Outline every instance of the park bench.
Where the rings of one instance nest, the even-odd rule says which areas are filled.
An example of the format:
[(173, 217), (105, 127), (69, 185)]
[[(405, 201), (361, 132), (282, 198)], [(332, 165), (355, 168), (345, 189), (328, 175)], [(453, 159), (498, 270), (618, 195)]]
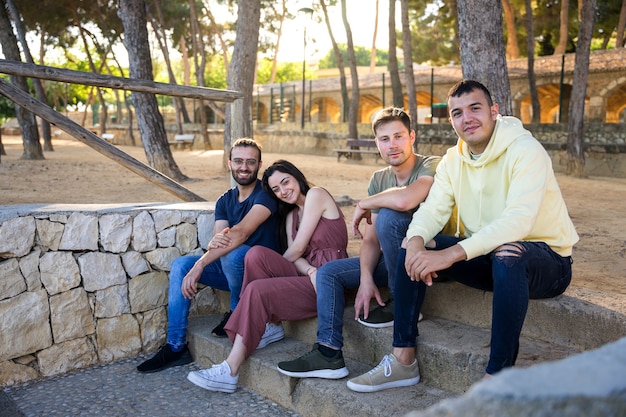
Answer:
[(111, 133), (103, 133), (102, 135), (102, 139), (103, 139), (109, 143), (112, 143), (115, 137), (115, 135)]
[(374, 155), (376, 160), (380, 158), (380, 154), (376, 145), (375, 140), (370, 139), (366, 140), (352, 139), (347, 139), (345, 148), (335, 149), (334, 148), (333, 152), (337, 153), (337, 161), (339, 162), (341, 157), (343, 156), (347, 159), (355, 159), (356, 154), (369, 154)]
[(184, 150), (187, 146), (191, 150), (193, 146), (193, 143), (195, 139), (195, 134), (176, 134), (173, 141), (168, 141), (170, 146), (175, 146), (179, 149), (183, 149)]

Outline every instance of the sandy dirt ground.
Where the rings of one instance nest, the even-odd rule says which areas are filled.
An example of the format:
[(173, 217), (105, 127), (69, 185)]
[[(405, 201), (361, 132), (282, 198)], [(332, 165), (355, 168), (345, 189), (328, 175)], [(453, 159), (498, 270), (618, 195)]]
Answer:
[[(21, 137), (4, 135), (2, 139), (7, 153), (0, 158), (0, 205), (39, 203), (72, 203), (81, 204), (104, 203), (180, 202), (177, 197), (161, 189), (74, 139), (54, 139), (55, 152), (45, 152), (45, 161), (21, 161), (22, 150)], [(616, 296), (620, 305), (625, 305), (626, 296), (626, 179), (598, 177), (579, 179), (557, 174), (558, 181), (564, 195), (571, 216), (581, 239), (574, 249), (574, 276), (570, 289), (582, 288)], [(335, 197), (348, 196), (353, 199), (366, 197), (368, 180), (373, 171), (383, 167), (384, 163), (367, 156), (361, 162), (345, 161), (337, 162), (336, 158), (298, 154), (280, 154), (263, 153), (263, 164), (268, 167), (275, 160), (285, 158), (298, 166), (312, 183), (327, 188)], [(174, 151), (174, 157), (181, 170), (193, 180), (183, 184), (195, 193), (212, 202), (230, 186), (230, 175), (222, 169), (222, 151)], [(142, 148), (121, 146), (120, 148), (144, 163), (146, 158)], [(358, 253), (359, 241), (351, 237), (349, 249), (351, 256)], [(349, 225), (353, 214), (353, 206), (342, 207)]]

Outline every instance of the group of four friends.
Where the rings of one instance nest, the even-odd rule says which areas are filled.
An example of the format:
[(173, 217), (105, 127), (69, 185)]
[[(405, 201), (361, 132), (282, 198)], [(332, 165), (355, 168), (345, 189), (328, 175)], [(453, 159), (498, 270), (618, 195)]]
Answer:
[[(215, 337), (228, 337), (234, 345), (225, 361), (210, 368), (188, 373), (188, 380), (206, 389), (231, 393), (236, 391), (240, 366), (253, 352), (285, 337), (281, 322), (318, 316), (316, 342), (311, 351), (296, 359), (277, 363), (279, 372), (292, 377), (342, 378), (348, 375), (342, 352), (344, 341), (342, 334), (346, 289), (356, 289), (355, 319), (368, 327), (393, 327), (392, 351), (371, 371), (348, 380), (347, 387), (356, 392), (372, 392), (419, 383), (420, 376), (416, 352), (420, 312), (427, 288), (438, 279), (452, 280), (493, 294), (490, 354), (484, 375), (485, 379), (516, 363), (520, 336), (530, 299), (550, 298), (563, 293), (571, 282), (572, 247), (578, 240), (546, 151), (516, 117), (498, 115), (498, 106), (483, 83), (464, 79), (453, 86), (448, 95), (449, 118), (459, 138), (443, 157), (414, 154), (415, 133), (405, 110), (392, 107), (379, 110), (371, 124), (379, 152), (388, 166), (375, 172), (369, 181), (368, 196), (358, 202), (351, 225), (353, 233), (362, 239), (358, 257), (347, 257), (348, 231), (342, 211), (326, 189), (311, 185), (299, 169), (284, 159), (275, 162), (257, 179), (262, 165), (260, 145), (248, 138), (240, 139), (232, 145), (228, 162), (236, 186), (222, 195), (216, 203), (214, 234), (203, 256), (183, 256), (172, 262), (169, 285), (167, 342), (155, 356), (136, 367), (141, 372), (154, 372), (193, 361), (186, 341), (189, 309), (199, 283), (230, 292), (230, 310), (212, 333)], [(383, 300), (380, 288), (387, 286), (389, 297)], [(362, 234), (359, 227), (365, 220), (368, 224)]]

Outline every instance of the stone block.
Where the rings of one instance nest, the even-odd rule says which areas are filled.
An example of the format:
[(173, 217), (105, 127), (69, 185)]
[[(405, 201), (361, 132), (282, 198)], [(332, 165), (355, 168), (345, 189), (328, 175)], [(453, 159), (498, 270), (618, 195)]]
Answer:
[(38, 372), (33, 368), (28, 366), (15, 363), (11, 361), (0, 362), (0, 387), (16, 385), (35, 379), (39, 376)]
[(151, 213), (154, 221), (155, 230), (157, 233), (170, 227), (180, 224), (181, 220), (181, 215), (180, 211), (168, 210), (159, 210)]
[(8, 260), (0, 263), (0, 300), (1, 300), (13, 297), (25, 291), (27, 288), (24, 278), (19, 269), (19, 264), (18, 259), (12, 258)]
[(118, 317), (98, 320), (96, 331), (98, 344), (98, 355), (102, 363), (138, 355), (141, 351), (141, 343), (139, 325), (136, 319), (131, 314), (126, 314)]
[(182, 254), (188, 253), (194, 250), (198, 245), (198, 237), (197, 228), (193, 225), (186, 223), (184, 223), (179, 225), (176, 229), (176, 246)]
[(109, 287), (105, 289), (96, 291), (95, 296), (95, 305), (94, 309), (96, 318), (108, 318), (125, 314), (130, 313), (130, 305), (128, 297), (128, 285), (126, 284)]
[(66, 224), (64, 230), (59, 247), (60, 250), (89, 250), (98, 251), (98, 219), (94, 216), (90, 216), (77, 212), (75, 212), (70, 215)]
[(39, 268), (39, 258), (41, 254), (41, 250), (37, 248), (29, 254), (19, 259), (19, 267), (21, 272), (24, 277), (28, 291), (39, 291), (42, 287)]
[(131, 311), (133, 314), (146, 311), (151, 310), (157, 307), (166, 305), (167, 301), (169, 282), (168, 275), (164, 272), (153, 272), (138, 276), (129, 281), (128, 289)]
[(214, 222), (215, 218), (214, 213), (208, 214), (202, 214), (198, 216), (197, 225), (198, 240), (202, 249), (206, 249), (213, 235), (214, 226)]
[(153, 268), (163, 271), (170, 271), (171, 267), (171, 263), (177, 258), (181, 256), (181, 252), (176, 247), (171, 247), (169, 248), (158, 248), (145, 254), (147, 260)]
[(143, 211), (133, 219), (133, 232), (131, 242), (131, 246), (135, 251), (142, 252), (153, 250), (157, 247), (157, 241), (155, 227), (153, 219), (147, 212)]
[(25, 355), (49, 347), (52, 343), (52, 336), (49, 319), (51, 315), (46, 291), (42, 290), (35, 292), (26, 292), (12, 298), (0, 302), (0, 347), (0, 362)]
[(79, 267), (71, 252), (47, 252), (39, 259), (39, 267), (41, 275), (41, 280), (49, 295), (54, 295), (58, 293), (66, 291), (79, 285), (81, 280)]
[(58, 251), (64, 229), (64, 223), (55, 222), (44, 219), (37, 219), (36, 222), (38, 241), (44, 251), (49, 251), (47, 250)]
[(141, 339), (144, 352), (153, 352), (166, 343), (167, 339), (167, 335), (166, 331), (167, 327), (167, 312), (166, 307), (160, 307), (141, 314), (136, 314), (140, 324)]
[(0, 225), (0, 258), (20, 257), (28, 254), (31, 250), (35, 237), (35, 232), (36, 228), (34, 218), (29, 216), (14, 218), (6, 221)]
[(38, 355), (38, 362), (40, 371), (43, 376), (52, 376), (65, 373), (74, 370), (86, 368), (94, 365), (98, 363), (98, 359), (95, 348), (92, 341), (87, 337), (76, 339), (56, 344), (47, 349), (42, 350)]
[(149, 267), (146, 261), (139, 252), (131, 251), (122, 254), (122, 263), (126, 271), (127, 275), (133, 278), (142, 273), (149, 271)]
[(122, 264), (120, 255), (100, 252), (88, 252), (78, 258), (78, 262), (83, 280), (83, 285), (86, 291), (91, 292), (107, 288), (111, 286), (125, 284), (127, 280), (125, 271)]
[(93, 315), (86, 292), (83, 288), (78, 288), (50, 297), (50, 302), (51, 322), (55, 344), (93, 334), (95, 329)]
[(170, 227), (157, 233), (158, 247), (170, 247), (175, 245), (176, 241), (176, 227)]
[(132, 220), (131, 216), (123, 214), (109, 214), (101, 216), (99, 220), (100, 238), (100, 243), (103, 249), (108, 252), (119, 253), (125, 252), (129, 246), (132, 232)]

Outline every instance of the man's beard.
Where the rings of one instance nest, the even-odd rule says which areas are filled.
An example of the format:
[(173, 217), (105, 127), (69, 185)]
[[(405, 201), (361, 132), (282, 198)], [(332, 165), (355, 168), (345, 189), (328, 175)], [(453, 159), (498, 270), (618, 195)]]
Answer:
[(233, 170), (231, 171), (232, 175), (233, 178), (236, 183), (242, 186), (250, 185), (256, 181), (258, 176), (258, 169), (257, 169), (253, 171), (241, 171), (244, 172), (249, 172), (252, 174), (247, 178), (240, 178), (237, 173), (239, 172), (237, 170)]

